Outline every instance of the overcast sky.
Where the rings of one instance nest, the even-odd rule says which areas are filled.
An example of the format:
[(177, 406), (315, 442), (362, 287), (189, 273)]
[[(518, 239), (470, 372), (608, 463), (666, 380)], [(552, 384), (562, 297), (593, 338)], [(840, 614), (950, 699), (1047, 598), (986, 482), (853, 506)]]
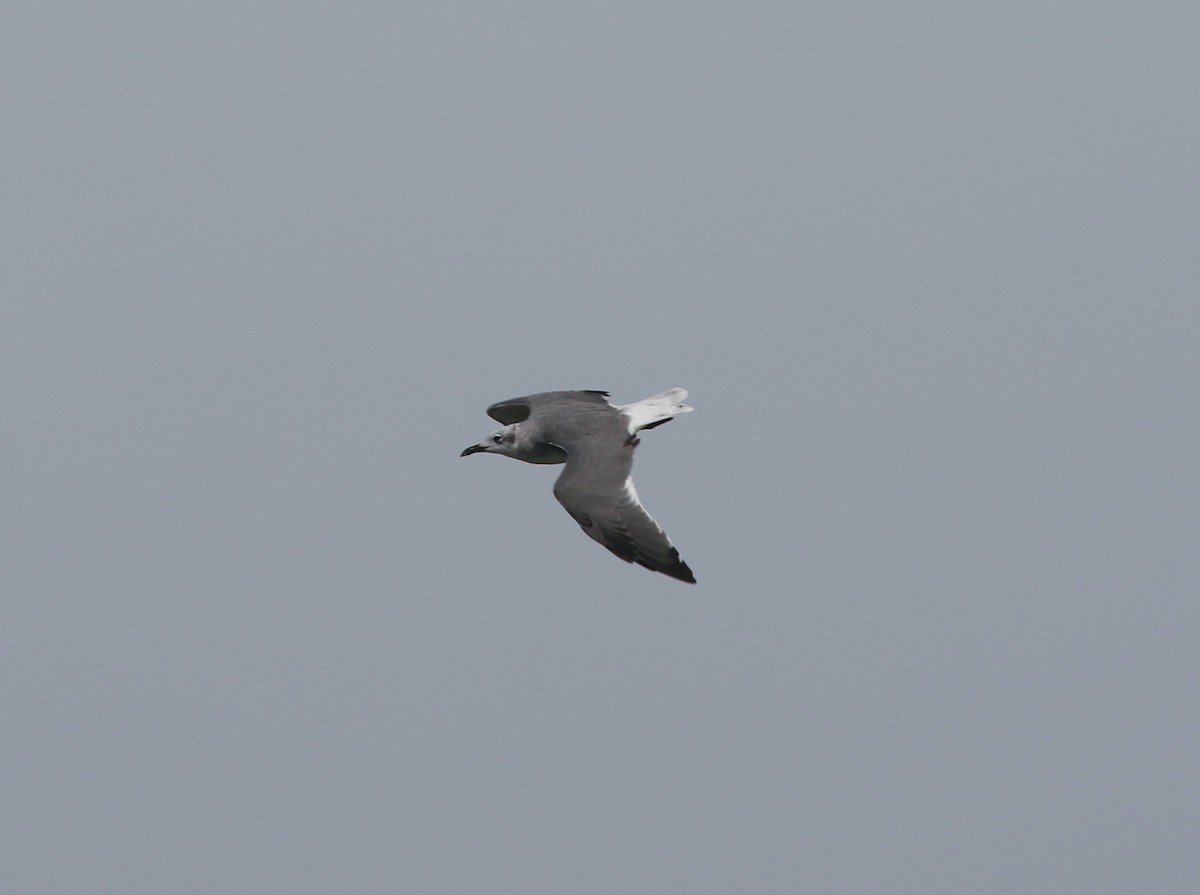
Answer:
[[(3, 172), (0, 176), (0, 717), (0, 889), (16, 893), (511, 893), (521, 895), (672, 893), (1189, 893), (1200, 885), (1200, 412), (1200, 6), (1193, 1), (1136, 3), (525, 3), (9, 3), (0, 32)], [(551, 496), (556, 469), (458, 453), (495, 428), (483, 410), (497, 400), (549, 389), (604, 388), (626, 403), (680, 385), (696, 411), (644, 435), (635, 470), (640, 495), (700, 579), (693, 587), (621, 562), (585, 536)]]

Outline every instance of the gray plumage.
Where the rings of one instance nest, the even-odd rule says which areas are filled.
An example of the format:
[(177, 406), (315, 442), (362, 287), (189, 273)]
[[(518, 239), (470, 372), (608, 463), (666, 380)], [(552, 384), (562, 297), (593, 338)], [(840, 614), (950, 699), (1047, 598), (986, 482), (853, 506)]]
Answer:
[(498, 453), (533, 464), (566, 464), (554, 487), (555, 497), (588, 535), (626, 562), (632, 562), (692, 584), (696, 579), (666, 535), (641, 505), (630, 474), (639, 431), (651, 429), (692, 408), (682, 402), (687, 393), (681, 389), (674, 389), (633, 404), (617, 406), (607, 401), (607, 392), (590, 390), (544, 392), (490, 405), (486, 413), (504, 426), (483, 441), (464, 450), (462, 456), (480, 452)]

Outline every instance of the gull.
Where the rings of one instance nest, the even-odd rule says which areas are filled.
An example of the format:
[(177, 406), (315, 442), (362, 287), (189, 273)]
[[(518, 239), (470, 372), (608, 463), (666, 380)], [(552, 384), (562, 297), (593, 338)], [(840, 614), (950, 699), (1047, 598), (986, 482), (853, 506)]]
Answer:
[(630, 474), (639, 431), (652, 429), (693, 408), (682, 402), (688, 393), (678, 387), (628, 405), (614, 405), (607, 400), (609, 392), (594, 390), (545, 392), (499, 402), (488, 407), (487, 414), (504, 427), (462, 451), (461, 457), (476, 453), (494, 453), (535, 464), (566, 464), (552, 489), (557, 499), (585, 533), (622, 559), (692, 584), (697, 580), (667, 536), (641, 504)]

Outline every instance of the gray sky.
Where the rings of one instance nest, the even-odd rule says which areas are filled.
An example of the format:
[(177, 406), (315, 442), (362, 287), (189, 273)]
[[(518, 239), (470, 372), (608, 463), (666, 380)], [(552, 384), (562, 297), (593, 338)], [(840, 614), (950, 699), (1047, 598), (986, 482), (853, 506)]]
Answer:
[[(946, 893), (1194, 893), (1199, 875), (1200, 414), (1200, 5), (1173, 3), (502, 4), (9, 4), (0, 38), (3, 107), (0, 518), (1, 889), (21, 893)], [(635, 471), (640, 494), (698, 575), (694, 588), (619, 562), (583, 535), (550, 495), (555, 470), (458, 453), (492, 429), (487, 404), (538, 390), (599, 387), (623, 402), (685, 386), (697, 411), (645, 436)]]

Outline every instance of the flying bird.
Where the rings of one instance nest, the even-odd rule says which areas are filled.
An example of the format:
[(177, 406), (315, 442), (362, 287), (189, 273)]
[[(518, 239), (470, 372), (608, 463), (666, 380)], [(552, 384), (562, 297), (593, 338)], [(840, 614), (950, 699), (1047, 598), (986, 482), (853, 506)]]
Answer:
[(617, 406), (608, 401), (608, 392), (594, 390), (545, 392), (492, 404), (486, 414), (504, 426), (484, 440), (463, 450), (461, 456), (484, 452), (499, 454), (534, 464), (566, 464), (554, 486), (554, 495), (585, 533), (622, 559), (692, 584), (696, 579), (667, 536), (642, 506), (631, 477), (634, 450), (640, 442), (637, 433), (669, 422), (673, 417), (694, 409), (682, 402), (688, 392), (675, 388), (635, 403)]

